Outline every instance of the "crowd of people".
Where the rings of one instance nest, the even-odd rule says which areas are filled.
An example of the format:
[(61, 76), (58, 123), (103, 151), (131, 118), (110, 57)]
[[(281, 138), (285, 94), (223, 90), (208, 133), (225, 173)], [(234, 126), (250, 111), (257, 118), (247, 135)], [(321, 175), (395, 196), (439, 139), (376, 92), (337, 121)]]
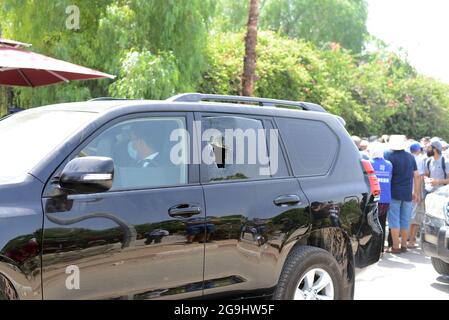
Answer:
[[(370, 161), (380, 184), (381, 192), (378, 208), (379, 219), (384, 232), (383, 251), (398, 254), (417, 247), (416, 240), (417, 234), (425, 214), (425, 199), (428, 194), (449, 183), (447, 172), (449, 168), (449, 144), (441, 138), (435, 137), (424, 137), (418, 141), (410, 139), (403, 135), (385, 135), (380, 138), (363, 139), (356, 136), (352, 137), (363, 158)], [(388, 246), (384, 248), (387, 221), (388, 223)]]

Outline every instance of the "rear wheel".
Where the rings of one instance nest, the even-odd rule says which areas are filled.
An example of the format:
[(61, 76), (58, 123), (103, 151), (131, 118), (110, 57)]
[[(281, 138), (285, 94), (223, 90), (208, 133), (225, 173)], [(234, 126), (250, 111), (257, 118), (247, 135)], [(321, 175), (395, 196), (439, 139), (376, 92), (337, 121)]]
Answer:
[(432, 257), (431, 260), (433, 266), (436, 271), (437, 272), (442, 275), (448, 275), (449, 277), (449, 264), (445, 262), (440, 259)]
[(9, 281), (5, 277), (0, 274), (0, 300), (15, 300), (17, 299), (17, 295), (13, 287)]
[(281, 300), (340, 300), (343, 296), (343, 283), (340, 269), (336, 260), (329, 252), (319, 248), (306, 246), (302, 246), (293, 249), (286, 261), (277, 287), (274, 295), (274, 299)]

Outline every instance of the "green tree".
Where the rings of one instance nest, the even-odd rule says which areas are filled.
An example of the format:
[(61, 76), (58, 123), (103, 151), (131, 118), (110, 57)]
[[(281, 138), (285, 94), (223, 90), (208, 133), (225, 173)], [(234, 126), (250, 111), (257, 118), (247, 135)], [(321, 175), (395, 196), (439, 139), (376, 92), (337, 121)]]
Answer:
[(335, 42), (339, 43), (344, 47), (358, 53), (363, 49), (364, 41), (368, 34), (366, 25), (368, 13), (366, 0), (268, 0), (261, 14), (261, 26), (265, 29), (273, 30), (287, 36), (295, 38), (301, 38), (312, 42), (319, 46), (329, 42)]
[(241, 0), (216, 0), (215, 14), (213, 16), (213, 20), (212, 29), (216, 32), (234, 32), (241, 31), (245, 26), (248, 20), (249, 2)]
[[(320, 49), (307, 41), (287, 38), (271, 32), (264, 31), (259, 34), (257, 51), (258, 59), (256, 71), (258, 78), (255, 89), (255, 95), (263, 97), (314, 102), (323, 105), (329, 112), (342, 116), (346, 121), (349, 133), (365, 136), (400, 133), (416, 137), (427, 135), (436, 135), (449, 138), (449, 132), (446, 120), (449, 114), (448, 85), (418, 75), (408, 62), (405, 56), (395, 54), (383, 48), (359, 58), (334, 42)], [(238, 94), (241, 86), (240, 80), (241, 60), (244, 55), (244, 32), (219, 34), (213, 37), (208, 47), (210, 67), (204, 75), (200, 91), (225, 94)]]
[(178, 91), (184, 91), (193, 90), (200, 79), (202, 72), (206, 69), (207, 65), (205, 50), (208, 39), (208, 26), (212, 15), (214, 11), (214, 0), (192, 0), (188, 1), (164, 0), (132, 0), (129, 7), (134, 11), (135, 17), (134, 31), (137, 35), (137, 40), (136, 47), (145, 48), (156, 54), (160, 52), (172, 52), (176, 58), (180, 74), (180, 80), (177, 87)]
[(256, 68), (257, 56), (256, 52), (257, 42), (257, 33), (259, 17), (260, 8), (259, 7), (260, 3), (259, 0), (250, 0), (250, 6), (249, 10), (247, 27), (245, 41), (245, 52), (243, 69), (242, 82), (242, 95), (247, 96), (252, 96), (254, 91), (254, 85), (256, 78)]
[[(255, 88), (255, 95), (264, 97), (300, 101), (308, 101), (321, 104), (330, 112), (341, 115), (347, 120), (349, 130), (356, 130), (360, 122), (369, 124), (370, 120), (366, 108), (353, 98), (350, 88), (357, 70), (357, 65), (352, 56), (342, 48), (333, 52), (330, 48), (325, 51), (318, 50), (313, 44), (304, 41), (282, 37), (272, 32), (262, 31), (259, 35), (257, 51), (258, 60), (256, 72), (258, 78)], [(241, 59), (244, 55), (244, 33), (234, 33), (220, 34), (213, 38), (209, 46), (210, 68), (204, 75), (204, 79), (200, 91), (225, 94), (238, 94), (241, 86), (239, 73), (242, 67)]]
[(396, 90), (397, 104), (393, 106), (396, 109), (392, 117), (383, 119), (387, 124), (388, 132), (395, 133), (402, 133), (417, 139), (424, 136), (436, 136), (449, 138), (449, 128), (448, 124), (449, 106), (449, 86), (432, 79), (421, 76), (416, 76), (418, 77), (406, 79), (398, 83)]
[(172, 54), (164, 53), (157, 56), (148, 51), (130, 51), (125, 54), (121, 61), (121, 67), (120, 75), (122, 75), (119, 80), (112, 84), (109, 88), (111, 95), (117, 97), (124, 97), (136, 99), (142, 99), (151, 97), (153, 99), (164, 99), (175, 94), (179, 81), (180, 72), (176, 64), (176, 59)]
[[(107, 6), (114, 0), (100, 0), (96, 1), (84, 0), (32, 1), (20, 0), (4, 0), (0, 5), (0, 15), (6, 17), (2, 25), (5, 37), (33, 44), (30, 50), (41, 53), (60, 59), (102, 70), (102, 62), (97, 59), (98, 47), (95, 36), (98, 26), (98, 18), (103, 14)], [(33, 89), (15, 89), (16, 104), (27, 107), (59, 102), (84, 100), (96, 95), (102, 95), (107, 93), (107, 85), (112, 81), (106, 80), (98, 81), (85, 81)], [(71, 30), (66, 27), (66, 23), (68, 16), (66, 12), (67, 6), (77, 5), (80, 11), (80, 30)]]
[[(199, 91), (213, 93), (240, 95), (242, 86), (243, 59), (245, 54), (244, 29), (248, 17), (249, 1), (237, 0), (48, 0), (1, 0), (0, 5), (0, 27), (4, 37), (34, 44), (31, 50), (117, 75), (116, 81), (106, 80), (82, 81), (35, 89), (14, 89), (16, 104), (29, 107), (58, 102), (84, 100), (94, 96), (111, 95), (130, 98), (162, 99), (182, 91)], [(366, 0), (260, 0), (261, 18), (256, 51), (257, 55), (255, 95), (264, 97), (315, 102), (324, 106), (330, 112), (341, 116), (346, 120), (349, 133), (363, 136), (402, 133), (415, 137), (433, 135), (449, 138), (449, 127), (447, 121), (449, 114), (449, 85), (419, 75), (403, 53), (392, 53), (380, 39), (367, 38), (366, 23), (367, 9)], [(80, 9), (80, 30), (70, 30), (66, 26), (68, 5), (77, 5)], [(6, 112), (6, 90), (0, 88), (0, 116)], [(362, 50), (364, 41), (370, 41), (370, 48), (376, 47), (368, 52)]]
[[(83, 81), (35, 89), (15, 89), (17, 105), (34, 106), (58, 102), (85, 100), (91, 97), (122, 93), (144, 95), (144, 99), (162, 97), (159, 88), (168, 82), (154, 84), (154, 88), (136, 87), (125, 87), (129, 85), (147, 86), (151, 84), (156, 74), (174, 73), (169, 75), (171, 87), (164, 91), (165, 95), (175, 92), (194, 90), (207, 66), (205, 50), (208, 34), (207, 30), (214, 8), (214, 0), (194, 0), (190, 1), (168, 0), (65, 0), (49, 1), (5, 0), (0, 4), (1, 24), (6, 37), (33, 44), (32, 50), (65, 60), (117, 75), (120, 83), (109, 88), (112, 81), (108, 80)], [(66, 26), (67, 15), (66, 8), (70, 5), (77, 5), (80, 11), (80, 30), (69, 30)], [(142, 57), (137, 66), (129, 68), (129, 57), (137, 53)], [(166, 61), (155, 65), (145, 65), (145, 58), (148, 63)], [(143, 81), (135, 81), (144, 77)]]

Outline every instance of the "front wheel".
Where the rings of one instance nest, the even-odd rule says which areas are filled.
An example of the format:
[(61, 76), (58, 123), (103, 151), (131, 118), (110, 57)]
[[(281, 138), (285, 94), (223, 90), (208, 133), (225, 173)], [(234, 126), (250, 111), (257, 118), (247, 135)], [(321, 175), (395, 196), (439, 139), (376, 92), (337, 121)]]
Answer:
[(440, 273), (439, 274), (448, 276), (449, 274), (449, 264), (445, 262), (440, 259), (432, 257), (431, 260), (433, 266), (436, 272)]
[(328, 252), (320, 248), (306, 246), (302, 246), (293, 249), (286, 261), (282, 272), (274, 295), (274, 299), (279, 300), (340, 300), (343, 296), (343, 284), (341, 272), (337, 262), (333, 256)]

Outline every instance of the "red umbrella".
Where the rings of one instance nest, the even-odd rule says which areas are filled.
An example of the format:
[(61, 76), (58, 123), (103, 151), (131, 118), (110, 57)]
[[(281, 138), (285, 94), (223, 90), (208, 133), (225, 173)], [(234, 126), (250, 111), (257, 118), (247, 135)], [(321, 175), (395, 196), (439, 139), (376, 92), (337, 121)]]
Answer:
[(115, 76), (104, 73), (88, 68), (49, 57), (29, 51), (23, 50), (23, 48), (31, 45), (10, 40), (0, 39), (0, 85), (33, 87), (42, 86), (75, 80), (83, 80), (103, 78), (115, 79)]

